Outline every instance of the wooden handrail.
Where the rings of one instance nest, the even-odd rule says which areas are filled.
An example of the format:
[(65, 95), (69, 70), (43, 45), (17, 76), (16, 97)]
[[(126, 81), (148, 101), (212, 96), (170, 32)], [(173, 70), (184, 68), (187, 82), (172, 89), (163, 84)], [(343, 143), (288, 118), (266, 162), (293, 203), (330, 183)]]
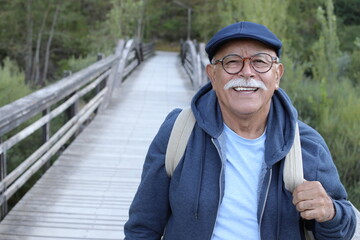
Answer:
[[(7, 214), (7, 200), (13, 196), (21, 187), (65, 145), (67, 144), (70, 138), (77, 134), (84, 125), (84, 123), (89, 121), (98, 110), (101, 111), (107, 107), (110, 101), (113, 89), (121, 84), (132, 71), (144, 60), (154, 54), (154, 49), (153, 44), (143, 44), (134, 38), (127, 41), (120, 39), (114, 54), (93, 64), (86, 68), (59, 81), (7, 105), (0, 108), (0, 195), (1, 219)], [(82, 101), (83, 108), (73, 111), (66, 122), (51, 137), (49, 132), (46, 132), (46, 137), (43, 144), (37, 149), (11, 172), (7, 172), (6, 168), (7, 164), (7, 159), (6, 155), (7, 151), (24, 139), (40, 129), (49, 131), (49, 127), (43, 127), (50, 124), (53, 119), (61, 114), (65, 114), (71, 106), (79, 106), (79, 101)], [(84, 104), (83, 98), (96, 90), (96, 93)], [(26, 127), (14, 133), (17, 127), (27, 124), (28, 120), (32, 120)], [(34, 120), (39, 114), (43, 116)]]
[(205, 50), (205, 44), (203, 43), (198, 44), (194, 41), (188, 40), (181, 44), (181, 60), (185, 70), (189, 76), (191, 81), (194, 88), (199, 88), (209, 81), (205, 70), (206, 66), (209, 62), (206, 55)]

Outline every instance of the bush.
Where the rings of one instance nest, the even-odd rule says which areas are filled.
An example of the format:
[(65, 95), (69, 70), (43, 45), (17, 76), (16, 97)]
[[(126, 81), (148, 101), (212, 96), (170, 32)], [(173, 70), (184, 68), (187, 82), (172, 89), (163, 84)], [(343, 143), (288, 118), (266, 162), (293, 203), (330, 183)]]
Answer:
[(360, 190), (360, 138), (359, 134), (360, 130), (359, 120), (360, 118), (360, 100), (358, 96), (359, 89), (352, 86), (351, 82), (340, 78), (340, 81), (336, 84), (329, 85), (329, 96), (331, 96), (333, 100), (330, 107), (329, 116), (325, 122), (325, 119), (319, 127), (319, 130), (326, 140), (331, 150), (335, 162), (338, 167), (340, 174), (340, 176), (349, 193), (349, 198), (360, 208), (360, 200), (359, 196)]
[(0, 106), (8, 104), (14, 101), (31, 93), (32, 90), (24, 83), (25, 76), (23, 72), (19, 70), (18, 66), (8, 58), (5, 58), (3, 65), (0, 69)]
[[(360, 68), (359, 70), (360, 62), (360, 50), (357, 50), (353, 52), (350, 59), (350, 62), (347, 69), (346, 74), (347, 77), (352, 80), (352, 83), (357, 86), (360, 86)], [(359, 43), (360, 42), (360, 38), (357, 39), (359, 39)], [(360, 43), (358, 44), (360, 45)]]

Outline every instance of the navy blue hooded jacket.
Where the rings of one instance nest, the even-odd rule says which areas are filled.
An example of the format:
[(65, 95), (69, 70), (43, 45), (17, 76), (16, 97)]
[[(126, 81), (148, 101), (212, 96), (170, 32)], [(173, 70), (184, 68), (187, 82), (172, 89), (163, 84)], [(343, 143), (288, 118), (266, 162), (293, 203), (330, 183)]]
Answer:
[[(223, 194), (224, 178), (223, 168), (224, 160), (221, 148), (221, 141), (223, 130), (223, 119), (216, 95), (209, 82), (193, 98), (191, 107), (196, 119), (196, 123), (183, 158), (175, 170), (172, 177), (168, 177), (165, 168), (165, 156), (168, 140), (175, 120), (181, 110), (177, 108), (168, 115), (150, 146), (144, 165), (140, 184), (129, 211), (129, 219), (126, 223), (124, 228), (126, 240), (159, 240), (164, 233), (164, 240), (210, 240)], [(283, 181), (283, 169), (284, 159), (293, 143), (297, 113), (290, 100), (283, 90), (275, 90), (267, 122), (265, 149), (265, 162), (260, 181), (258, 212), (258, 219), (261, 235), (261, 239), (272, 240), (304, 239), (303, 227), (304, 223), (292, 202), (292, 194), (285, 189)], [(326, 144), (323, 139), (314, 129), (299, 121), (300, 132), (304, 170), (304, 179), (311, 181), (319, 181), (333, 200), (336, 212), (335, 216), (331, 221), (320, 223), (313, 221), (306, 221), (307, 228), (313, 231), (317, 239), (321, 240), (336, 239), (350, 239), (354, 231), (356, 220), (351, 206), (347, 200), (347, 194), (339, 179), (338, 173)]]

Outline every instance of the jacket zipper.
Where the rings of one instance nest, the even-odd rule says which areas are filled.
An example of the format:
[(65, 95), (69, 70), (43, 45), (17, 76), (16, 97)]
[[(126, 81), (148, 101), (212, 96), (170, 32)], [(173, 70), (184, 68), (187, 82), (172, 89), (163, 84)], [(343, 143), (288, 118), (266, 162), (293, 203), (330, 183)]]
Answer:
[[(222, 183), (221, 179), (223, 172), (224, 167), (222, 166), (224, 165), (221, 157), (220, 151), (217, 145), (214, 140), (214, 138), (211, 138), (212, 142), (217, 150), (217, 151), (222, 163), (221, 166), (220, 176), (219, 181), (219, 190), (220, 188), (219, 194), (220, 192), (218, 202), (217, 215), (218, 213), (218, 209), (219, 211), (220, 206), (222, 191)], [(211, 240), (212, 236), (215, 226), (217, 218), (217, 216), (216, 216), (211, 233), (209, 239), (210, 240)]]
[(267, 186), (264, 202), (262, 208), (261, 214), (260, 217), (259, 228), (260, 240), (261, 238), (261, 229), (262, 221), (264, 213), (267, 200), (269, 191), (272, 178), (272, 168), (270, 168), (270, 174)]

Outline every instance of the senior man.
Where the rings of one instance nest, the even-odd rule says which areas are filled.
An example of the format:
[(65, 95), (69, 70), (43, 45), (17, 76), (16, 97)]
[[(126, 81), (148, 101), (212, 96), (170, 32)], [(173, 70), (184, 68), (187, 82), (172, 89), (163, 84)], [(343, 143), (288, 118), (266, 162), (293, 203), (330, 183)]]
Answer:
[[(298, 120), (297, 112), (286, 93), (279, 87), (284, 68), (279, 59), (282, 46), (281, 41), (263, 25), (249, 22), (240, 22), (228, 26), (216, 33), (208, 43), (206, 49), (211, 64), (207, 65), (206, 70), (211, 82), (198, 91), (192, 101), (191, 106), (196, 122), (184, 155), (170, 178), (165, 171), (165, 154), (171, 130), (181, 109), (176, 109), (168, 115), (151, 144), (145, 160), (141, 182), (129, 211), (129, 219), (125, 225), (125, 240), (155, 239), (178, 240), (215, 240), (304, 239), (304, 227), (313, 233), (316, 239), (350, 239), (354, 232), (356, 220), (350, 203), (346, 200), (347, 194), (339, 179), (338, 173), (325, 142), (315, 130)], [(285, 189), (283, 179), (284, 160), (294, 141), (296, 122), (299, 125), (303, 160), (305, 181), (292, 192)]]

